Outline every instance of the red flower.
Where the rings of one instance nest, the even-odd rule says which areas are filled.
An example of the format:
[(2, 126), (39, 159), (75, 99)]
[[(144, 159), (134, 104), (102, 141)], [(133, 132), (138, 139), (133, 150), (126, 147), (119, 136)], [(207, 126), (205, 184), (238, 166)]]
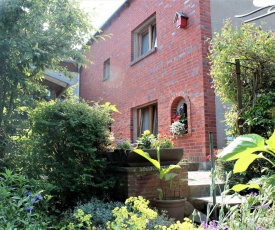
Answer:
[(179, 116), (175, 114), (175, 115), (172, 116), (172, 118), (174, 122), (179, 120), (180, 118), (180, 116)]
[[(213, 149), (214, 157), (215, 161), (217, 159), (218, 151), (218, 149)], [(206, 156), (206, 160), (209, 161), (211, 161), (211, 154), (210, 154)]]

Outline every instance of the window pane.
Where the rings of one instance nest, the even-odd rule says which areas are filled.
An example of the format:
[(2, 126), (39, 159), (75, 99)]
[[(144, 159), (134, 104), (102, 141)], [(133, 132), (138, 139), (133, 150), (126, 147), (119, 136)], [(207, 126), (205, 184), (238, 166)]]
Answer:
[(145, 53), (149, 50), (149, 35), (148, 30), (147, 32), (141, 35), (141, 55)]
[(149, 121), (149, 109), (144, 109), (146, 110), (142, 110), (142, 123), (141, 130), (141, 134), (146, 130), (150, 130)]
[(152, 25), (151, 29), (152, 27), (152, 36), (151, 47), (154, 48), (152, 47), (157, 47), (156, 40), (156, 24)]
[(110, 59), (109, 59), (105, 61), (104, 64), (104, 74), (103, 79), (105, 80), (110, 78)]

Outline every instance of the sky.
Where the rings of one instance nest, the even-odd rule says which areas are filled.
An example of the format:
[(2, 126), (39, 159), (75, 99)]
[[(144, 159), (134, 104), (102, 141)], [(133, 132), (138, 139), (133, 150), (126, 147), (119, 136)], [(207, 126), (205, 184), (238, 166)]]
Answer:
[(85, 8), (86, 9), (95, 11), (92, 9), (95, 8), (96, 10), (96, 15), (93, 15), (92, 18), (92, 23), (94, 27), (98, 28), (102, 25), (103, 25), (106, 20), (126, 1), (124, 0), (82, 0), (81, 6)]
[[(120, 7), (125, 0), (82, 0), (82, 7), (83, 7), (94, 12), (93, 8), (95, 8), (97, 13), (96, 15), (92, 16), (92, 23), (94, 27), (98, 28), (102, 25), (103, 25), (106, 20)], [(251, 0), (252, 3), (253, 1), (253, 5), (257, 7), (262, 7), (270, 5), (275, 5), (275, 0)]]
[(253, 4), (258, 7), (263, 7), (271, 5), (275, 5), (275, 0), (253, 0)]

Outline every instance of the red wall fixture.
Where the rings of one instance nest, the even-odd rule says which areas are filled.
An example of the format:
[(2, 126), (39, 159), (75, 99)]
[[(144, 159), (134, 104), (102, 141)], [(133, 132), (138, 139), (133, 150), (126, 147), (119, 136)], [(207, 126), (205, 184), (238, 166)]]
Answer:
[(182, 12), (176, 12), (174, 19), (174, 23), (176, 23), (177, 28), (185, 28), (187, 25), (188, 16)]

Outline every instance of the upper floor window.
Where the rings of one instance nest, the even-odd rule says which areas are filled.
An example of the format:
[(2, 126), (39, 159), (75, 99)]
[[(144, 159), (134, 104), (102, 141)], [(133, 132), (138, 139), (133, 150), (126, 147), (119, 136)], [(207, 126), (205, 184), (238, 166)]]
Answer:
[(110, 58), (108, 59), (104, 62), (104, 64), (103, 77), (103, 81), (109, 79), (110, 77)]
[(145, 22), (135, 30), (134, 30), (132, 34), (133, 38), (133, 46), (132, 61), (139, 58), (147, 55), (154, 51), (154, 49), (157, 45), (157, 34), (156, 17), (155, 15), (151, 17)]

